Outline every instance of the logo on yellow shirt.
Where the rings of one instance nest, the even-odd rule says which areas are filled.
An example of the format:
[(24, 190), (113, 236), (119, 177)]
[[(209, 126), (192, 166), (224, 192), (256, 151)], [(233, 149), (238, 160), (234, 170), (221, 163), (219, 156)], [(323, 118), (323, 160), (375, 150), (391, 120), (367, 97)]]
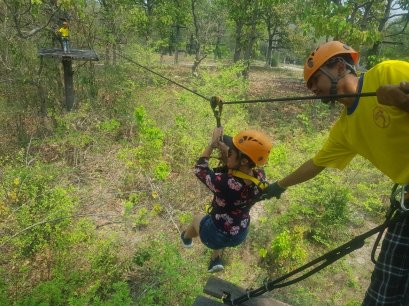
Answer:
[(381, 128), (387, 128), (390, 124), (390, 114), (384, 108), (377, 106), (376, 106), (373, 111), (373, 119), (376, 125)]

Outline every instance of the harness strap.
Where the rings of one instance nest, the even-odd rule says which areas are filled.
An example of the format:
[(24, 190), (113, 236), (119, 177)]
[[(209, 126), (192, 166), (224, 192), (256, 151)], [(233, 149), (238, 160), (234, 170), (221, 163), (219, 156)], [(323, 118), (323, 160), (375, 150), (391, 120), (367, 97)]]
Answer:
[(263, 190), (268, 187), (269, 184), (267, 182), (261, 181), (254, 177), (240, 171), (238, 170), (232, 169), (228, 171), (230, 172), (229, 173), (234, 176), (237, 177), (248, 180), (252, 181), (254, 184), (262, 190)]
[[(261, 181), (254, 177), (244, 173), (241, 171), (233, 169), (229, 169), (228, 173), (236, 177), (252, 181), (256, 186), (262, 190), (264, 190), (269, 185), (268, 182)], [(252, 206), (258, 201), (260, 200), (260, 196), (255, 199), (255, 200), (248, 204), (235, 206), (235, 208), (239, 208), (239, 209), (247, 206), (251, 207)], [(205, 208), (206, 213), (210, 213), (213, 209), (212, 205), (207, 205)], [(221, 206), (217, 209), (222, 210)], [(261, 192), (260, 195), (262, 194)]]
[[(375, 264), (377, 264), (377, 261), (375, 257), (377, 248), (379, 244), (385, 230), (389, 226), (394, 223), (398, 221), (407, 215), (409, 210), (405, 204), (405, 194), (409, 188), (409, 184), (403, 184), (401, 188), (398, 188), (399, 184), (395, 184), (392, 189), (390, 197), (390, 207), (386, 215), (386, 219), (384, 223), (384, 227), (380, 230), (374, 243), (371, 253), (371, 261)], [(398, 201), (397, 197), (401, 197)]]

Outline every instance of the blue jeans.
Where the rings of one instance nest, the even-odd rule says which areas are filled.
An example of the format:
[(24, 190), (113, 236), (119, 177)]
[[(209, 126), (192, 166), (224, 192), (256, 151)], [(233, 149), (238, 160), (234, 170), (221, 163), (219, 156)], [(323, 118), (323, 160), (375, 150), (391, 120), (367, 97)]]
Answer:
[(69, 50), (69, 39), (67, 38), (62, 38), (63, 51), (66, 52), (70, 51)]
[(205, 215), (207, 216), (203, 217), (200, 223), (199, 234), (202, 243), (211, 249), (215, 250), (222, 249), (226, 247), (233, 247), (238, 245), (242, 243), (246, 239), (248, 232), (248, 227), (245, 231), (240, 232), (236, 235), (231, 235), (227, 233), (216, 227), (210, 215)]

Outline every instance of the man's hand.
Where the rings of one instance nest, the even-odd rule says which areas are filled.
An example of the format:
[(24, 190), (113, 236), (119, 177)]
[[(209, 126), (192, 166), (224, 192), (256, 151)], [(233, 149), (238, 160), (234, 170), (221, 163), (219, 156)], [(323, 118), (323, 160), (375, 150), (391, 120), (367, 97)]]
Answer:
[(263, 199), (269, 199), (273, 197), (280, 199), (282, 193), (285, 192), (286, 188), (281, 187), (278, 183), (279, 182), (274, 182), (276, 183), (270, 184), (265, 190), (264, 188), (263, 193), (261, 197)]
[(395, 106), (409, 113), (409, 82), (401, 82), (400, 85), (386, 85), (379, 87), (376, 93), (377, 97), (379, 103), (384, 105)]

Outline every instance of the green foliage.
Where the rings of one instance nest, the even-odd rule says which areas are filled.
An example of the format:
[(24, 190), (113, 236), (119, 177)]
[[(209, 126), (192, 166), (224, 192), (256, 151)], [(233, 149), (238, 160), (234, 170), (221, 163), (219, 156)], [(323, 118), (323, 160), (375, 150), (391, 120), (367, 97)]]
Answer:
[[(68, 217), (71, 215), (75, 207), (74, 201), (69, 196), (67, 190), (60, 187), (49, 187), (55, 179), (56, 170), (49, 167), (44, 167), (40, 164), (36, 164), (34, 167), (28, 168), (23, 167), (11, 169), (5, 172), (4, 180), (0, 186), (1, 191), (0, 194), (7, 195), (3, 202), (4, 209), (9, 212), (7, 218), (11, 217), (15, 231), (25, 231), (30, 228), (24, 235), (18, 235), (10, 242), (8, 237), (3, 237), (0, 241), (5, 241), (19, 247), (21, 257), (28, 257), (49, 247), (53, 240), (54, 236), (58, 237), (62, 234), (69, 223)], [(42, 225), (31, 228), (32, 224), (42, 224)], [(12, 210), (18, 210), (17, 214), (11, 213)]]
[(365, 182), (361, 182), (356, 185), (357, 194), (362, 195), (360, 200), (357, 199), (357, 200), (361, 206), (362, 204), (368, 212), (374, 212), (378, 214), (380, 214), (384, 212), (384, 204), (379, 196), (379, 194), (372, 191), (375, 187), (375, 184), (369, 184)]
[(163, 235), (161, 235), (157, 238), (149, 241), (149, 245), (140, 246), (140, 250), (136, 252), (134, 259), (139, 265), (143, 265), (144, 269), (150, 272), (145, 275), (145, 281), (140, 288), (140, 292), (135, 302), (138, 305), (145, 305), (149, 306), (158, 305), (191, 305), (198, 294), (202, 292), (202, 284), (200, 280), (203, 276), (201, 270), (205, 267), (198, 265), (196, 261), (193, 262), (189, 259), (184, 259), (179, 251), (178, 242)]
[(178, 215), (178, 219), (181, 224), (185, 224), (185, 225), (190, 223), (193, 219), (193, 217), (191, 213), (189, 212), (180, 212)]
[[(150, 118), (146, 110), (143, 106), (141, 106), (134, 109), (134, 118), (137, 130), (135, 137), (137, 143), (137, 147), (119, 149), (118, 158), (124, 161), (125, 165), (132, 170), (138, 170), (150, 175), (151, 174), (158, 180), (164, 181), (171, 172), (171, 166), (164, 160), (162, 160), (165, 135), (163, 131), (156, 125), (155, 121)], [(133, 182), (136, 178), (129, 176), (128, 179), (130, 180), (129, 184), (133, 184)]]
[(152, 163), (156, 163), (158, 159), (162, 156), (162, 150), (163, 146), (164, 134), (161, 129), (157, 127), (153, 120), (149, 118), (147, 113), (144, 107), (135, 108), (134, 116), (137, 128), (139, 132), (137, 136), (140, 145), (136, 152), (136, 156), (138, 160), (142, 167), (145, 167)]
[(123, 305), (125, 306), (130, 305), (128, 306), (133, 305), (129, 286), (126, 282), (121, 281), (114, 283), (112, 286), (111, 292), (106, 300), (102, 300), (98, 298), (90, 305), (101, 306), (116, 306)]
[(166, 179), (169, 176), (171, 169), (170, 165), (165, 161), (160, 161), (156, 166), (154, 169), (154, 175), (156, 179), (162, 181)]
[[(77, 300), (82, 304), (98, 300), (104, 301), (109, 299), (113, 284), (120, 278), (122, 267), (113, 240), (98, 236), (93, 225), (89, 220), (81, 219), (81, 214), (77, 213), (77, 199), (73, 196), (74, 190), (65, 186), (58, 186), (58, 175), (63, 173), (60, 168), (55, 168), (51, 165), (36, 163), (32, 167), (20, 166), (17, 159), (3, 168), (3, 176), (0, 182), (0, 193), (4, 216), (0, 220), (0, 232), (4, 233), (5, 228), (11, 229), (7, 235), (3, 234), (0, 240), (0, 247), (8, 249), (4, 254), (7, 264), (0, 273), (2, 279), (7, 279), (7, 283), (2, 283), (0, 287), (0, 299), (4, 300), (2, 292), (6, 292), (18, 305), (67, 305), (69, 299), (74, 305)], [(43, 274), (42, 279), (32, 277), (38, 273)], [(38, 267), (47, 267), (45, 271), (37, 271)], [(122, 290), (121, 296), (125, 295)]]
[(290, 213), (293, 217), (302, 216), (302, 222), (308, 222), (311, 228), (310, 235), (312, 239), (325, 245), (331, 245), (333, 241), (340, 237), (340, 230), (345, 226), (349, 219), (349, 212), (347, 208), (350, 193), (348, 189), (336, 183), (334, 178), (325, 172), (307, 184), (299, 186), (290, 209)]
[(367, 57), (367, 63), (366, 68), (369, 69), (378, 64), (382, 62), (389, 59), (383, 56), (375, 55), (370, 55), (368, 56)]
[(164, 207), (160, 204), (157, 203), (153, 205), (151, 212), (151, 216), (156, 216), (162, 214), (163, 210), (164, 212)]
[(143, 227), (149, 224), (149, 212), (147, 208), (143, 207), (136, 212), (135, 217), (134, 225), (139, 228), (142, 227)]
[(278, 234), (271, 243), (270, 247), (267, 251), (266, 259), (272, 261), (270, 264), (276, 267), (276, 268), (285, 272), (288, 272), (303, 263), (304, 263), (307, 257), (307, 253), (304, 246), (303, 237), (305, 229), (301, 227), (296, 226), (292, 232), (285, 230)]
[(342, 306), (358, 306), (362, 305), (362, 302), (357, 300), (352, 300), (354, 301), (349, 301)]
[(271, 67), (278, 67), (278, 63), (279, 65), (278, 60), (276, 57), (274, 57), (272, 58), (270, 63)]
[(109, 119), (111, 120), (106, 120), (100, 123), (99, 128), (103, 131), (113, 133), (117, 133), (120, 127), (120, 123), (118, 120), (114, 119)]

